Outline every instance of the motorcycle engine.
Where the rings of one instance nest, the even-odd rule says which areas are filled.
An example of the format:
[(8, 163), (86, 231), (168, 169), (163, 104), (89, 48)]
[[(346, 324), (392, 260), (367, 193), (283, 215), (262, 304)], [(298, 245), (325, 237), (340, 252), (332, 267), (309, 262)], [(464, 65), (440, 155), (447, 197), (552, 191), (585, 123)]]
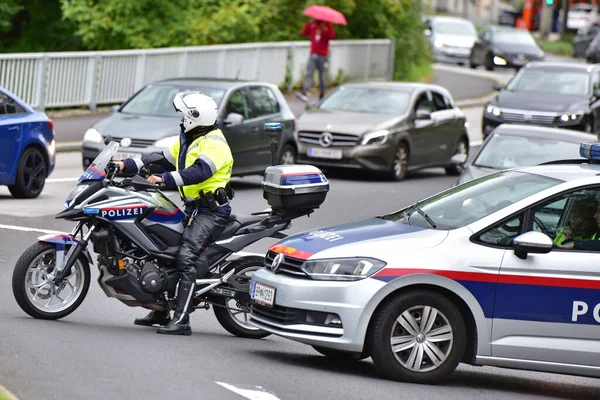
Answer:
[(142, 269), (141, 273), (140, 278), (141, 285), (143, 290), (148, 293), (156, 293), (162, 291), (165, 285), (165, 281), (163, 273), (157, 265), (151, 262), (145, 262)]

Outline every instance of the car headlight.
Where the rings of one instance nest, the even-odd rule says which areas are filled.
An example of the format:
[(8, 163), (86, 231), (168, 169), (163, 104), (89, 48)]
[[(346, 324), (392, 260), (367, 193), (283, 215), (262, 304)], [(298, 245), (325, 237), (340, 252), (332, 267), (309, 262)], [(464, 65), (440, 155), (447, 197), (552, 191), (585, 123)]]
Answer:
[(169, 148), (178, 140), (179, 140), (180, 135), (176, 135), (172, 136), (166, 137), (155, 142), (154, 145), (156, 147)]
[(560, 119), (563, 123), (564, 122), (576, 121), (582, 118), (584, 113), (582, 112), (574, 112), (572, 113), (566, 113), (562, 115), (561, 115)]
[(361, 142), (362, 145), (373, 144), (381, 144), (385, 143), (388, 139), (389, 135), (389, 131), (387, 130), (380, 130), (376, 131), (365, 134)]
[(493, 61), (494, 64), (497, 65), (507, 65), (507, 63), (506, 59), (503, 58), (498, 56), (494, 56)]
[(440, 48), (444, 46), (444, 43), (439, 39), (438, 39), (434, 41), (434, 46), (438, 48)]
[(94, 128), (89, 128), (85, 133), (83, 139), (84, 142), (102, 143), (103, 141), (102, 135)]
[(488, 105), (486, 108), (486, 112), (495, 116), (500, 116), (501, 114), (501, 112), (499, 108), (494, 106)]
[(340, 281), (357, 281), (371, 276), (385, 267), (386, 263), (378, 259), (362, 257), (357, 257), (353, 258), (340, 258), (332, 259), (312, 260), (304, 262), (301, 269), (311, 278), (315, 280)]

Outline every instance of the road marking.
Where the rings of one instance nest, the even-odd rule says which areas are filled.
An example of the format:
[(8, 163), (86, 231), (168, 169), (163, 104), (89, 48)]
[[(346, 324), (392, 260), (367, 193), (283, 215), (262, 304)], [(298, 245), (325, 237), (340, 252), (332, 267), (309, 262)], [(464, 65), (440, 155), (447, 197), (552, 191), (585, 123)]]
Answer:
[(215, 383), (239, 395), (248, 399), (255, 400), (280, 400), (278, 397), (271, 393), (266, 391), (265, 389), (260, 386), (253, 386), (253, 389), (244, 388), (240, 388), (233, 385), (229, 384), (223, 382), (215, 381)]
[(79, 180), (79, 178), (49, 178), (45, 180), (45, 182), (50, 183), (70, 182), (74, 182)]
[[(49, 234), (55, 234), (68, 235), (71, 233), (54, 230), (47, 230), (36, 228), (27, 227), (12, 225), (8, 225), (0, 224), (0, 229), (12, 230), (26, 232), (35, 232)], [(241, 251), (233, 254), (241, 257), (250, 256), (264, 256), (264, 253), (248, 252)]]

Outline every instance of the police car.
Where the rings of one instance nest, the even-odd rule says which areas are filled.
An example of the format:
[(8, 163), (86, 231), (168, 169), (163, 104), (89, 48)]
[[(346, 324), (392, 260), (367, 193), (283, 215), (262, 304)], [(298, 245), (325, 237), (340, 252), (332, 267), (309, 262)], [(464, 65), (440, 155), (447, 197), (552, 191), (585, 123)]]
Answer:
[[(585, 160), (567, 160), (530, 167), (501, 171), (449, 189), (396, 212), (367, 220), (293, 235), (278, 242), (268, 250), (265, 268), (254, 273), (250, 287), (253, 304), (250, 323), (271, 333), (310, 345), (326, 356), (351, 360), (371, 357), (377, 369), (393, 379), (434, 384), (450, 374), (460, 362), (475, 365), (483, 365), (600, 377), (600, 251), (557, 248), (553, 242), (561, 229), (571, 224), (570, 216), (574, 203), (585, 201), (594, 204), (600, 199), (600, 144), (581, 144), (580, 151)], [(596, 216), (588, 215), (598, 230)]]

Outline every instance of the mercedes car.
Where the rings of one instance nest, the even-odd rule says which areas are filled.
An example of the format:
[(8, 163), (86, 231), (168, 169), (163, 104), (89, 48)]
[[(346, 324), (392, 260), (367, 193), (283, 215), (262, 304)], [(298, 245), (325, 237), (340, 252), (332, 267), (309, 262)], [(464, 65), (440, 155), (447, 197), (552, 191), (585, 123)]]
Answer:
[(298, 163), (306, 163), (322, 167), (364, 170), (386, 175), (395, 180), (402, 180), (412, 171), (429, 167), (444, 167), (448, 175), (459, 175), (463, 169), (452, 161), (454, 155), (468, 155), (469, 143), (465, 115), (455, 104), (449, 92), (441, 86), (428, 84), (391, 82), (344, 83), (317, 105), (309, 109), (298, 118), (297, 146), (298, 150)]

